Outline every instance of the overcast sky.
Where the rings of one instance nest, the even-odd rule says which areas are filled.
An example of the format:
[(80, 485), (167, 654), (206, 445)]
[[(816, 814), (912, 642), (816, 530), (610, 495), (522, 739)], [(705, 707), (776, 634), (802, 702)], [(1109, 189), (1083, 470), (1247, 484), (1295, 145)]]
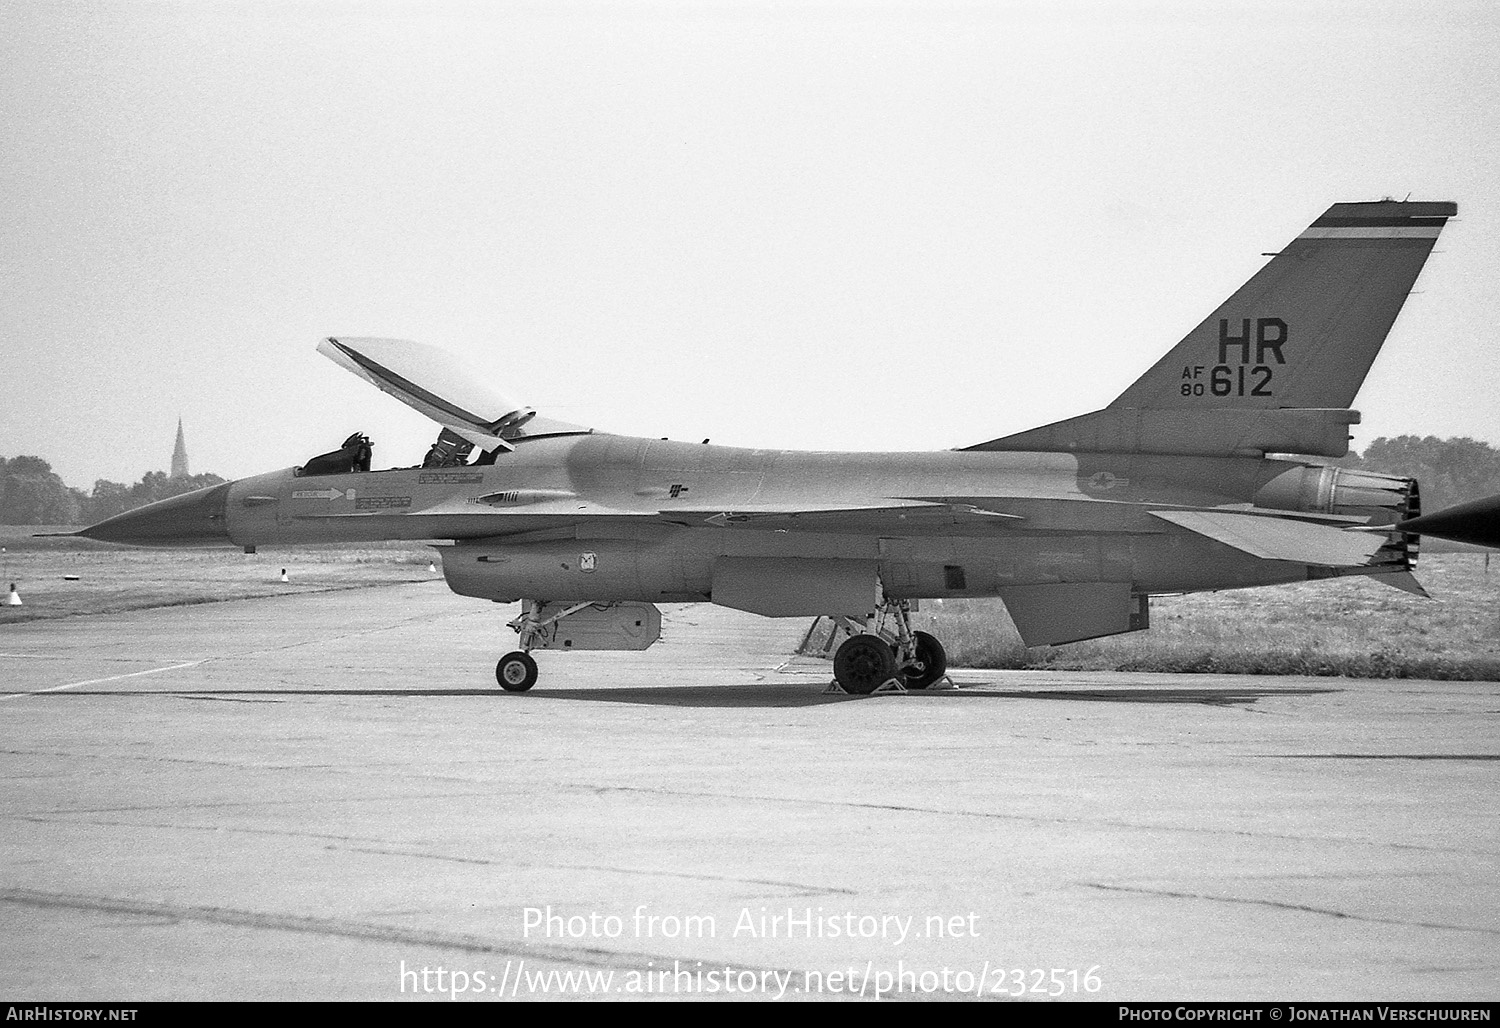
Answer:
[(238, 477), (302, 462), (360, 428), (374, 437), (376, 466), (418, 463), (437, 428), (313, 352), (323, 335), (405, 337), (453, 349), (482, 377), (546, 413), (610, 431), (730, 444), (815, 449), (934, 449), (966, 445), (1104, 406), (1332, 202), (1396, 196), (1460, 204), (1358, 399), (1357, 448), (1382, 434), (1467, 435), (1500, 444), (1500, 6), (1493, 3), (546, 3), (17, 3), (0, 8), (0, 455), (38, 454), (77, 487), (167, 469), (180, 413), (194, 470)]

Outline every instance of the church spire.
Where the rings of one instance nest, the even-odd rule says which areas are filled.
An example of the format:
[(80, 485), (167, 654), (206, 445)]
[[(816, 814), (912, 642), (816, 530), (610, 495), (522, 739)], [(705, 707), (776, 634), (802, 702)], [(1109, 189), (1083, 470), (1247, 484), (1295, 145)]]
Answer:
[(176, 439), (171, 466), (171, 478), (187, 477), (189, 474), (187, 453), (181, 416), (179, 418)]

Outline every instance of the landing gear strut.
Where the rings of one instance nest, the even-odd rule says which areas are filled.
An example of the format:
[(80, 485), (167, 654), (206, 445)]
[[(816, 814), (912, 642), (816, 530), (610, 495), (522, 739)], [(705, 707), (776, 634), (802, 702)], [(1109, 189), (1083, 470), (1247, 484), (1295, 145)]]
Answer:
[(947, 674), (947, 660), (945, 651), (937, 638), (928, 633), (919, 631), (912, 633), (914, 659), (907, 667), (905, 674), (907, 688), (919, 690), (925, 689), (935, 684)]
[(868, 620), (839, 617), (834, 621), (852, 634), (840, 647), (833, 658), (836, 684), (849, 694), (868, 694), (886, 687), (898, 691), (926, 689), (944, 678), (947, 668), (946, 654), (940, 642), (930, 633), (911, 630), (911, 605), (909, 600), (886, 600), (878, 609), (873, 632), (869, 627)]
[(545, 603), (529, 600), (523, 602), (522, 615), (507, 624), (517, 632), (522, 649), (505, 654), (496, 665), (495, 674), (498, 684), (507, 692), (526, 692), (537, 682), (539, 671), (536, 661), (530, 655), (530, 650), (541, 641), (542, 631), (551, 622), (543, 619), (542, 614)]

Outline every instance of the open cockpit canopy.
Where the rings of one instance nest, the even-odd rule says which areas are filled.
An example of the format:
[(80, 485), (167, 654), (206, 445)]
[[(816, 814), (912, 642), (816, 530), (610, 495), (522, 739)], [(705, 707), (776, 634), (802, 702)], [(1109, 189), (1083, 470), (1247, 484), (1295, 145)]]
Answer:
[(548, 435), (588, 433), (588, 428), (535, 417), (537, 411), (476, 380), (455, 356), (439, 348), (406, 340), (375, 338), (329, 337), (318, 345), (318, 352), (438, 423), (448, 431), (488, 453), (498, 449), (511, 450), (519, 439)]

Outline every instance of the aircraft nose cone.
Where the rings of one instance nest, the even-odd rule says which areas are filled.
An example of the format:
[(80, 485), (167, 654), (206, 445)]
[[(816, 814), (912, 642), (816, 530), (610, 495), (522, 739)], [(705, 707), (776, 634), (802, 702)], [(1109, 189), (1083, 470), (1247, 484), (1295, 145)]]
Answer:
[(1396, 526), (1399, 530), (1488, 547), (1500, 547), (1500, 494), (1460, 504), (1435, 512), (1404, 521)]
[(203, 545), (229, 542), (226, 520), (226, 508), (230, 482), (152, 503), (107, 519), (81, 531), (79, 535), (101, 541), (152, 546)]

